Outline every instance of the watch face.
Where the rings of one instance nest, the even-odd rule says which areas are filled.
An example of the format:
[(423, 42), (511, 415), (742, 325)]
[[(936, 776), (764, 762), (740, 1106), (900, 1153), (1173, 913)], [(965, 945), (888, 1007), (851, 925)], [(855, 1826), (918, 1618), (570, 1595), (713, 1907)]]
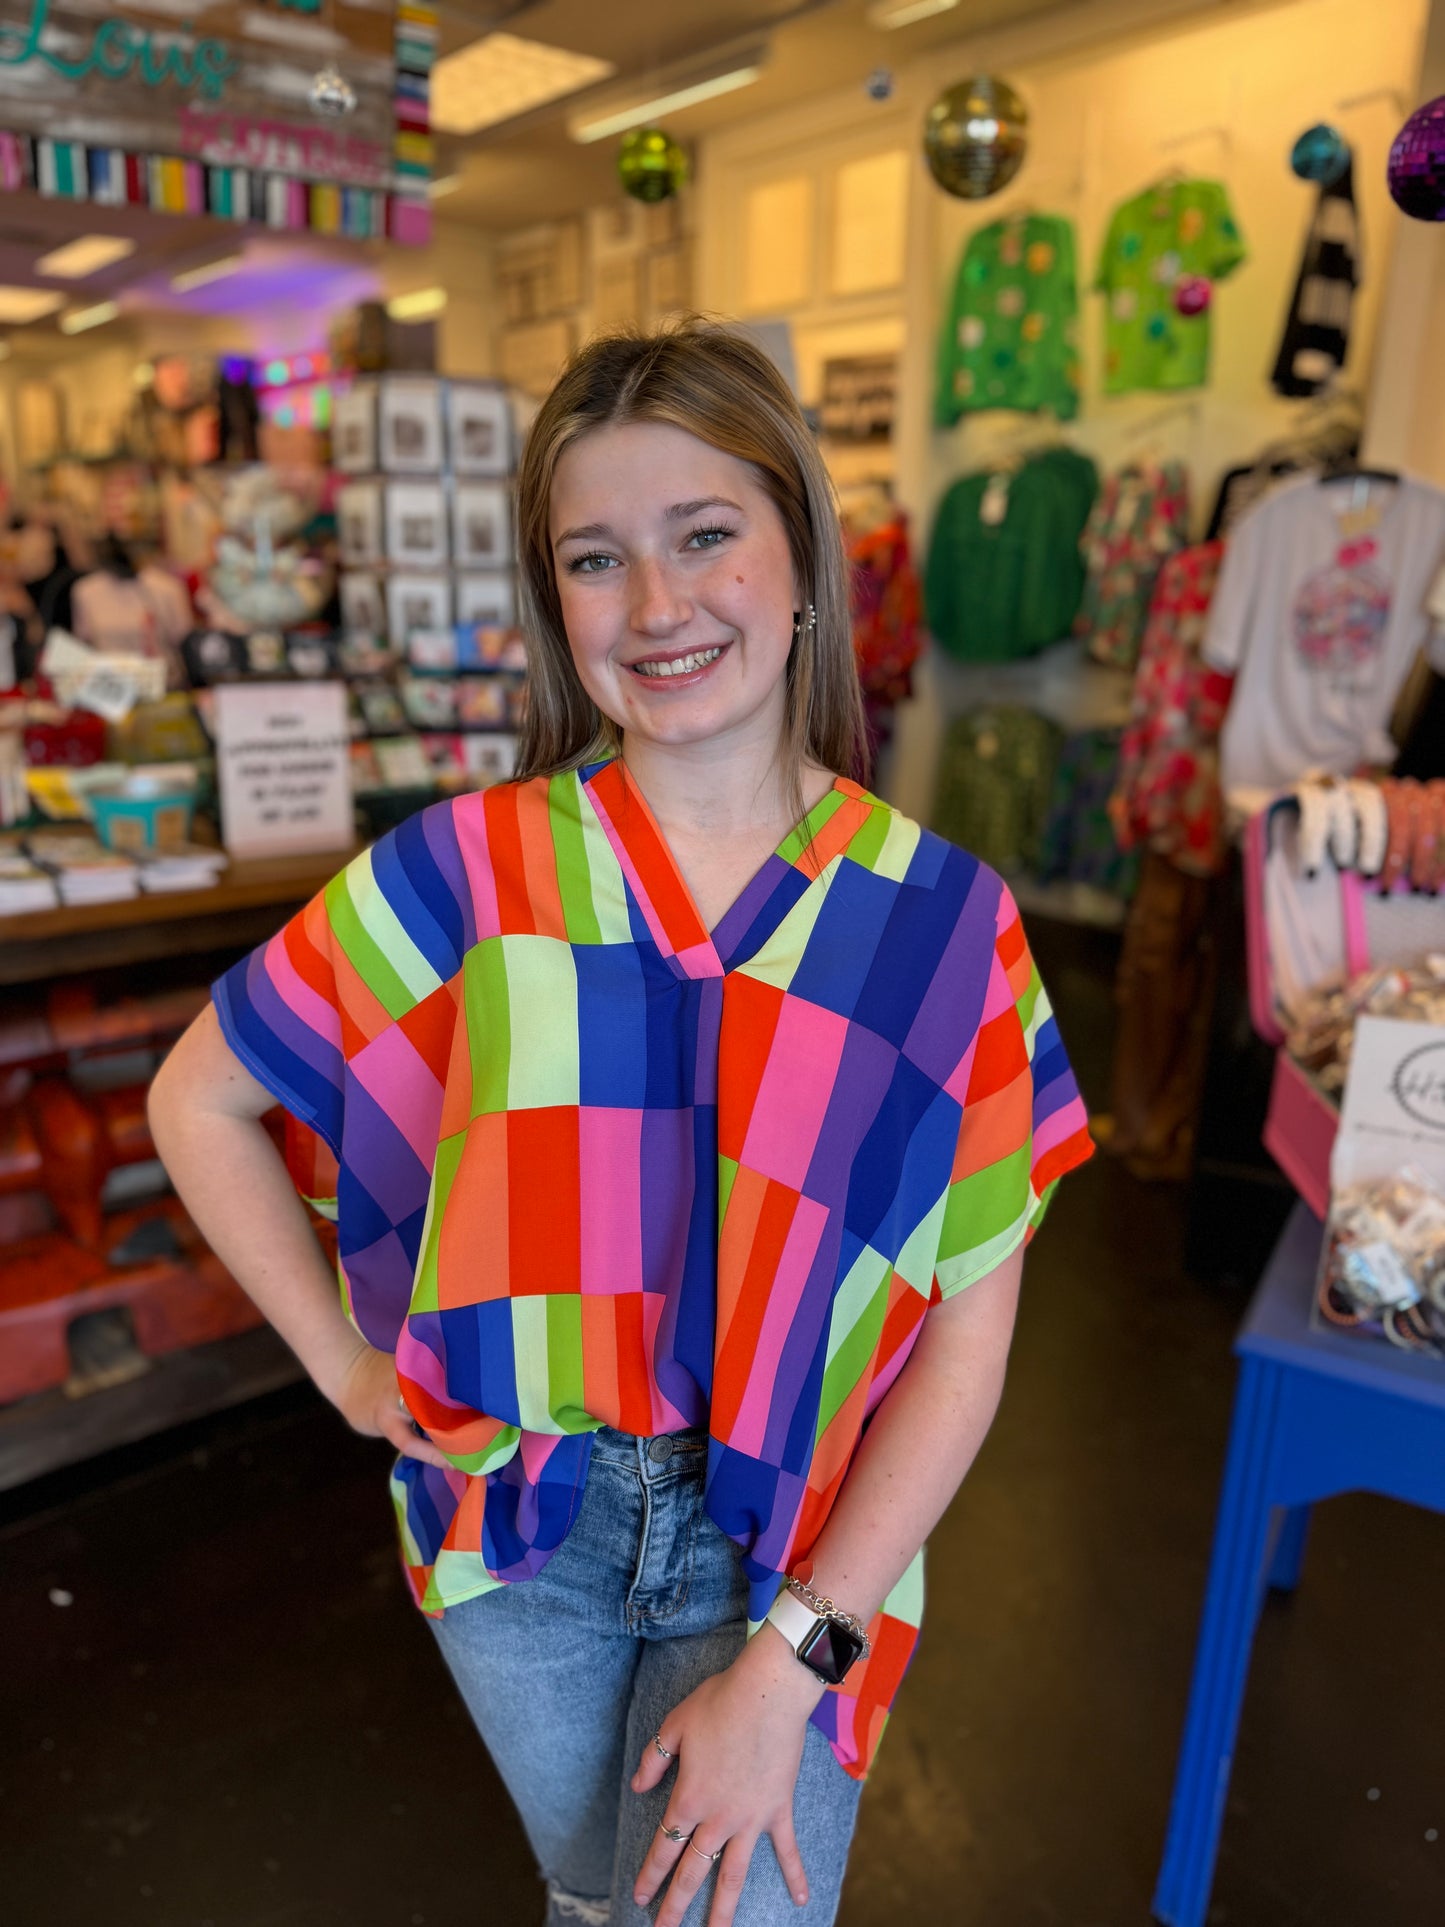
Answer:
[(840, 1684), (854, 1663), (862, 1654), (862, 1641), (845, 1627), (829, 1619), (821, 1619), (798, 1649), (798, 1657), (830, 1685)]

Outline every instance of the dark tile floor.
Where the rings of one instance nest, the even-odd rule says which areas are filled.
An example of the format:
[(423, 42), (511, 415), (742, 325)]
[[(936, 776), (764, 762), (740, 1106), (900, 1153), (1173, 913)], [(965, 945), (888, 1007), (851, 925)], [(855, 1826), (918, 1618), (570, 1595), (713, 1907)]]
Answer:
[[(5, 1498), (0, 1530), (0, 1919), (26, 1927), (533, 1927), (539, 1901), (518, 1826), (394, 1568), (382, 1450), (350, 1436), (310, 1392), (297, 1388)], [(961, 1927), (1123, 1927), (1148, 1920), (1202, 1589), (1232, 1389), (1229, 1343), (1241, 1298), (1185, 1276), (1186, 1199), (1178, 1189), (1142, 1187), (1102, 1159), (1065, 1185), (1033, 1254), (1007, 1397), (996, 1430), (931, 1547), (929, 1624), (865, 1802), (841, 1927), (933, 1921)], [(1268, 1605), (1257, 1644), (1210, 1919), (1237, 1927), (1432, 1927), (1445, 1918), (1445, 1838), (1445, 1779), (1445, 1520), (1363, 1496), (1320, 1508), (1299, 1595)], [(1090, 1096), (1099, 1096), (1109, 1028), (1101, 958), (1065, 945), (1045, 964)], [(1258, 1209), (1246, 1184), (1238, 1213)]]

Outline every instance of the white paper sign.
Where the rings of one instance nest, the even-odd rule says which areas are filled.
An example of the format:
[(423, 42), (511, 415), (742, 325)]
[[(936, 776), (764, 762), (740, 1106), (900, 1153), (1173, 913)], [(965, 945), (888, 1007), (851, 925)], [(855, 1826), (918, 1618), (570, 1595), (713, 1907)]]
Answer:
[(354, 841), (345, 689), (337, 683), (224, 684), (214, 691), (214, 727), (224, 843), (231, 855), (242, 857), (318, 852), (349, 847)]
[(1445, 1190), (1445, 1027), (1363, 1015), (1357, 1022), (1339, 1129), (1331, 1159), (1331, 1181), (1335, 1190), (1398, 1174), (1405, 1165), (1413, 1165)]

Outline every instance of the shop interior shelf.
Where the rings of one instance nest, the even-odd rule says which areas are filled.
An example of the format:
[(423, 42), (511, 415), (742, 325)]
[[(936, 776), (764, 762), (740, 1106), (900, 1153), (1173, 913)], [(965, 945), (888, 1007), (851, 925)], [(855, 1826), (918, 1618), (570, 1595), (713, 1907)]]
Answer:
[(297, 1382), (304, 1373), (292, 1354), (268, 1326), (259, 1327), (155, 1359), (142, 1375), (78, 1399), (56, 1389), (0, 1407), (0, 1490), (6, 1490), (64, 1467)]

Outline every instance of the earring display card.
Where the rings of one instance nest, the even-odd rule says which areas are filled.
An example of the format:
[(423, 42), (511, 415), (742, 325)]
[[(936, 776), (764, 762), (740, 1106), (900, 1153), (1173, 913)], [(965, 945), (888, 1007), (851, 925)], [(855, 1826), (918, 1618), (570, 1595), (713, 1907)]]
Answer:
[(346, 571), (339, 577), (338, 590), (344, 630), (350, 636), (383, 636), (386, 632), (386, 618), (380, 583), (376, 575), (363, 571)]
[(377, 397), (375, 384), (363, 382), (336, 396), (333, 406), (333, 463), (338, 471), (348, 474), (369, 474), (377, 468)]
[(436, 380), (387, 377), (381, 381), (379, 415), (380, 466), (388, 473), (435, 473), (443, 468), (442, 402), (440, 385)]
[(458, 476), (505, 477), (509, 472), (511, 460), (511, 429), (510, 408), (504, 388), (500, 384), (452, 382), (447, 395), (448, 444), (452, 469)]
[(506, 567), (511, 562), (511, 542), (509, 489), (506, 481), (458, 483), (453, 500), (453, 556), (460, 567), (497, 569)]
[(386, 586), (388, 629), (393, 643), (404, 646), (413, 632), (446, 630), (451, 627), (451, 593), (449, 580), (444, 576), (397, 574), (389, 578)]
[(386, 548), (388, 560), (395, 566), (427, 569), (443, 566), (448, 558), (446, 500), (441, 483), (388, 483), (386, 493)]
[(509, 628), (515, 624), (515, 592), (513, 579), (509, 572), (499, 571), (459, 573), (456, 583), (456, 620), (459, 624)]
[(341, 561), (345, 567), (366, 569), (384, 560), (382, 534), (382, 486), (377, 481), (347, 484), (338, 490), (336, 507)]

